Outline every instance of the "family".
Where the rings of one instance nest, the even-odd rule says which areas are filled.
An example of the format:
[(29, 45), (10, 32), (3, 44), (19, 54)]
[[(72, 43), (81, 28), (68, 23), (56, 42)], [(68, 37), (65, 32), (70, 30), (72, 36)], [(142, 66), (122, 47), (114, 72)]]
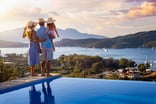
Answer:
[[(56, 38), (56, 34), (58, 38), (59, 36), (59, 35), (56, 28), (55, 23), (54, 25), (55, 20), (51, 17), (49, 17), (46, 21), (42, 18), (39, 18), (38, 23), (33, 21), (29, 21), (25, 27), (24, 30), (23, 34), (23, 38), (27, 37), (29, 41), (28, 59), (28, 64), (30, 67), (31, 76), (36, 76), (35, 71), (35, 65), (39, 64), (40, 62), (40, 53), (42, 58), (41, 67), (41, 76), (52, 76), (49, 74), (50, 66), (51, 68), (51, 63), (53, 59), (53, 52), (55, 51), (55, 47), (53, 42), (54, 41), (52, 40)], [(35, 28), (37, 25), (38, 24), (40, 25), (39, 29), (35, 30)], [(45, 24), (46, 22), (46, 27), (45, 28)]]

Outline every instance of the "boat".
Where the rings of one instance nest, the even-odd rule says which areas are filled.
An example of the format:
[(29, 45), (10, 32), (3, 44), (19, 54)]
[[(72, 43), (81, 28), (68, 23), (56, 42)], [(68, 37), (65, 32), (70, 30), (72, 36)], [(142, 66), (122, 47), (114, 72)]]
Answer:
[(105, 48), (104, 49), (103, 47), (103, 51), (106, 52), (109, 50)]

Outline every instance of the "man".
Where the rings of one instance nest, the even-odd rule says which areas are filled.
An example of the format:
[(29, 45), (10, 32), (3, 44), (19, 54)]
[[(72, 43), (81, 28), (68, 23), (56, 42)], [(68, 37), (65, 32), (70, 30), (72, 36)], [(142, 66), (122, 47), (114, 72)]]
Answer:
[(45, 22), (43, 18), (40, 18), (39, 21), (40, 28), (37, 30), (37, 35), (40, 41), (42, 50), (42, 60), (43, 60), (41, 64), (41, 76), (45, 76), (44, 72), (46, 71), (46, 76), (50, 76), (49, 71), (52, 59), (53, 59), (53, 55), (52, 44), (51, 40), (46, 32), (46, 30), (45, 25), (44, 27)]

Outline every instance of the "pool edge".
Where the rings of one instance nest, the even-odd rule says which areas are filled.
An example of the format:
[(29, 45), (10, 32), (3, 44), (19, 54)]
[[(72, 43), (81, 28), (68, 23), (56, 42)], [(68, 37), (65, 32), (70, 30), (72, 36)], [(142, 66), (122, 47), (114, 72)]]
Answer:
[(52, 77), (48, 77), (41, 79), (29, 82), (27, 82), (13, 86), (5, 88), (0, 90), (0, 94), (8, 93), (9, 92), (23, 88), (37, 84), (45, 82), (50, 81), (57, 79), (61, 77), (61, 75), (56, 75)]

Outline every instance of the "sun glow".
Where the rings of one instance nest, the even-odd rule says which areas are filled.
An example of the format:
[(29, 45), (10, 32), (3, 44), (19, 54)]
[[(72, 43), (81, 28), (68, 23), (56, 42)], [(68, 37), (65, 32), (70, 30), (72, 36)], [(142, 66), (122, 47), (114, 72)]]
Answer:
[(1, 1), (0, 6), (0, 14), (1, 16), (6, 14), (16, 3), (14, 0), (1, 0), (0, 3)]

